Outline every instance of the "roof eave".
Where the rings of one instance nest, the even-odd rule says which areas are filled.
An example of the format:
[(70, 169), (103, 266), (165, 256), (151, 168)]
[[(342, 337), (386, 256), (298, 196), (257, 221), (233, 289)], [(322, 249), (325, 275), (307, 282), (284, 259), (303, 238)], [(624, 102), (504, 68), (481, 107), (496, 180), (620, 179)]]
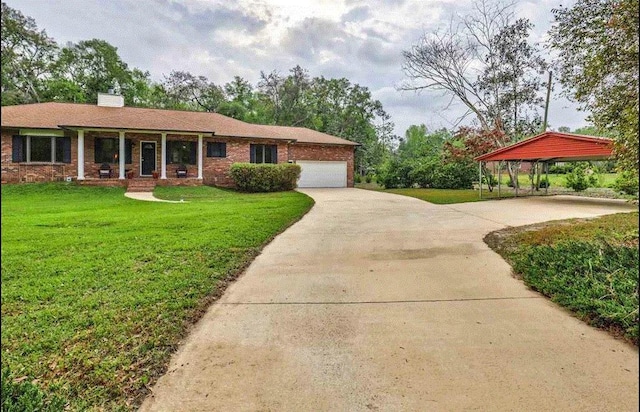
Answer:
[(131, 131), (141, 133), (141, 132), (156, 133), (165, 133), (178, 134), (182, 133), (197, 134), (201, 134), (209, 136), (215, 135), (215, 132), (211, 131), (195, 130), (170, 130), (166, 129), (144, 128), (120, 127), (89, 126), (81, 125), (59, 125), (58, 128), (65, 130), (71, 130), (75, 131), (80, 130), (90, 130), (113, 131)]

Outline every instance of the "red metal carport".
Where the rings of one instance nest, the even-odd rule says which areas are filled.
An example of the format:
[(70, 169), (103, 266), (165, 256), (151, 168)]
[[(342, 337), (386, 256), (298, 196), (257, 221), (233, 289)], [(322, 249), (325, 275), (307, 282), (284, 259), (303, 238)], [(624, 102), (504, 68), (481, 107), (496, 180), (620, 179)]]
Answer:
[(578, 161), (599, 160), (607, 160), (612, 157), (613, 139), (548, 131), (475, 158), (479, 162), (480, 176), (480, 197), (482, 197), (482, 162), (488, 162), (513, 161), (539, 163)]

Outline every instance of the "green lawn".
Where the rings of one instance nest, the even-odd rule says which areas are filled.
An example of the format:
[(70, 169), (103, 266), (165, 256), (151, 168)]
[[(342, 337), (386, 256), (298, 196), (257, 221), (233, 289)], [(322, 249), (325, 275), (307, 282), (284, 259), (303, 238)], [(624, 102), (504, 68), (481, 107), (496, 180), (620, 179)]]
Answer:
[[(612, 187), (618, 175), (615, 173), (603, 173), (597, 175), (598, 179), (598, 183), (595, 187)], [(566, 174), (549, 174), (548, 177), (552, 187), (566, 187)], [(530, 187), (531, 183), (528, 172), (524, 174), (520, 173), (517, 180), (522, 188), (526, 188)], [(507, 173), (503, 171), (501, 175), (501, 181), (504, 186), (510, 181)], [(546, 175), (542, 173), (543, 179)]]
[(124, 197), (122, 188), (83, 187), (63, 183), (59, 184), (2, 185), (2, 365), (10, 367), (13, 378), (23, 382), (32, 381), (46, 393), (63, 397), (72, 409), (133, 409), (138, 405), (152, 383), (163, 371), (171, 354), (191, 323), (197, 320), (227, 282), (240, 272), (274, 236), (305, 214), (313, 204), (312, 199), (300, 193), (244, 194), (207, 187), (158, 187), (155, 193), (157, 197), (186, 200), (179, 204), (135, 201)]
[(512, 228), (490, 234), (484, 239), (489, 245), (511, 263), (514, 269), (528, 286), (540, 292), (571, 311), (578, 317), (593, 325), (611, 331), (638, 346), (638, 270), (638, 212), (611, 215), (589, 220), (577, 219), (540, 224), (522, 228)]

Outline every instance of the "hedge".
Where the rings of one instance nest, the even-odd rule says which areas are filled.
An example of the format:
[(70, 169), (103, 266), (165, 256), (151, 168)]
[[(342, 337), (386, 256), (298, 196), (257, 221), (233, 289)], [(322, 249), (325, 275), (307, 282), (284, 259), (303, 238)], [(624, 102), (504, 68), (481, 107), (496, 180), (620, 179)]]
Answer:
[(297, 185), (297, 181), (301, 172), (300, 165), (287, 163), (279, 164), (263, 164), (241, 163), (234, 163), (230, 169), (230, 175), (234, 181), (237, 189), (244, 192), (272, 192), (293, 190)]

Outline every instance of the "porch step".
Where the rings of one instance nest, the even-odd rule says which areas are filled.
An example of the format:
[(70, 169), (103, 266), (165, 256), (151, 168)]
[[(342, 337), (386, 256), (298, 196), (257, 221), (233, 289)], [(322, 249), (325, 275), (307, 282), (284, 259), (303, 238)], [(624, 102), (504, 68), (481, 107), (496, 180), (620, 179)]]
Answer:
[(156, 179), (128, 179), (127, 192), (153, 192), (156, 185)]

